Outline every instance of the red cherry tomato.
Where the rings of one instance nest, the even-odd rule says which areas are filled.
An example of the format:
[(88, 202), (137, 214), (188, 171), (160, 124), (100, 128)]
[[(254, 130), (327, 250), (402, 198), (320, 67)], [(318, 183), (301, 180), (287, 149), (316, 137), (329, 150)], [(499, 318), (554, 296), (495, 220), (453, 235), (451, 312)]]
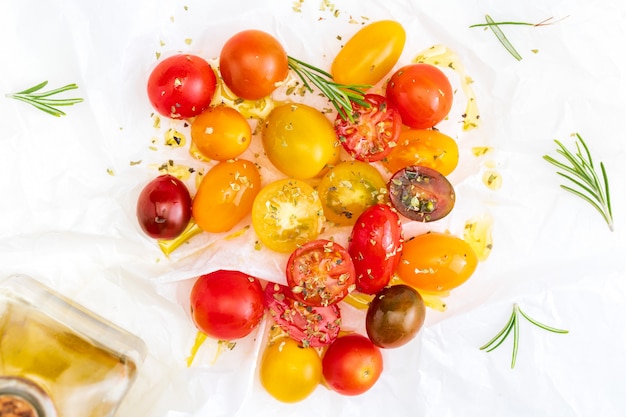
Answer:
[(202, 58), (191, 54), (179, 54), (167, 58), (158, 63), (149, 76), (147, 87), (147, 91), (150, 102), (156, 111), (163, 116), (174, 119), (189, 118), (199, 114), (209, 107), (215, 92), (217, 80), (214, 71), (208, 62)]
[(355, 269), (351, 258), (347, 250), (337, 243), (321, 239), (308, 242), (296, 249), (289, 257), (286, 270), (286, 278), (295, 298), (304, 304), (316, 306), (327, 306), (341, 301), (348, 293), (354, 289), (355, 281)]
[(268, 33), (258, 30), (246, 30), (236, 34), (225, 43), (220, 54), (220, 71), (225, 84), (235, 94), (243, 99), (254, 100), (260, 99), (269, 95), (276, 89), (278, 83), (284, 80), (288, 74), (288, 58), (286, 52), (278, 40)]
[(447, 179), (436, 170), (422, 166), (408, 166), (395, 173), (388, 182), (389, 196), (393, 207), (401, 214), (411, 220), (426, 222), (438, 220), (446, 216), (453, 209), (455, 202), (455, 193), (453, 187)]
[(453, 98), (453, 92), (452, 87), (446, 75), (437, 67), (429, 64), (419, 63), (405, 66), (397, 70), (391, 77), (386, 88), (386, 95), (390, 104), (398, 110), (404, 124), (415, 129), (422, 129), (434, 127), (447, 116), (452, 106)]
[(327, 385), (333, 390), (341, 394), (352, 396), (362, 394), (371, 388), (379, 378), (383, 369), (383, 359), (379, 348), (365, 336), (354, 333), (336, 339), (327, 349), (322, 359), (322, 372)]
[(210, 337), (221, 340), (234, 340), (247, 336), (259, 325), (264, 313), (263, 289), (258, 279), (238, 271), (220, 270), (199, 277), (193, 286), (190, 296), (192, 318), (198, 329)]
[(276, 283), (268, 283), (264, 291), (265, 302), (270, 316), (280, 328), (286, 332), (293, 339), (305, 346), (318, 347), (325, 346), (333, 342), (337, 337), (340, 329), (341, 321), (340, 311), (337, 304), (326, 306), (310, 306), (296, 300), (290, 288)]
[(187, 226), (191, 218), (191, 208), (192, 200), (188, 190), (184, 183), (174, 176), (168, 174), (159, 176), (148, 183), (142, 190), (138, 198), (136, 210), (138, 221), (143, 231), (152, 238), (159, 239), (172, 239), (180, 235)]
[(398, 214), (394, 209), (384, 204), (376, 204), (365, 210), (358, 218), (353, 227), (349, 241), (348, 250), (355, 266), (356, 276), (356, 287), (358, 291), (368, 294), (375, 294), (388, 284), (400, 260), (403, 239), (401, 226)]
[(358, 160), (369, 162), (381, 160), (391, 151), (397, 140), (402, 128), (400, 113), (388, 105), (388, 101), (384, 96), (373, 94), (366, 94), (363, 99), (370, 107), (366, 107), (353, 102), (352, 109), (353, 122), (337, 115), (334, 125), (336, 133), (344, 149), (353, 157)]

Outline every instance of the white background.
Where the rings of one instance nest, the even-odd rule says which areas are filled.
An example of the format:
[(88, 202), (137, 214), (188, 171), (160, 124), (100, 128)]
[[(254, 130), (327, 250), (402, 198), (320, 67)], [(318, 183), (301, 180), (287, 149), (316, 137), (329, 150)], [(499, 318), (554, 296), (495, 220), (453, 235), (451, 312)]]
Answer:
[[(626, 331), (623, 320), (626, 314), (626, 149), (623, 125), (626, 114), (626, 60), (622, 45), (626, 35), (626, 5), (620, 0), (525, 1), (517, 2), (441, 0), (437, 2), (336, 0), (337, 17), (321, 0), (304, 0), (297, 14), (291, 0), (210, 2), (150, 0), (91, 2), (75, 0), (0, 0), (0, 275), (28, 274), (142, 338), (150, 349), (137, 380), (117, 416), (186, 417), (213, 416), (379, 416), (618, 416), (626, 414)], [(185, 364), (196, 334), (187, 314), (187, 294), (194, 277), (214, 269), (238, 266), (265, 279), (280, 280), (281, 257), (213, 237), (195, 240), (182, 255), (167, 259), (137, 225), (133, 209), (140, 188), (157, 173), (151, 165), (170, 160), (192, 164), (186, 150), (162, 147), (162, 132), (155, 128), (144, 86), (158, 53), (192, 52), (210, 59), (217, 57), (222, 44), (239, 29), (256, 28), (275, 34), (290, 54), (327, 69), (340, 46), (337, 36), (348, 39), (367, 20), (398, 19), (408, 32), (401, 65), (432, 45), (443, 44), (455, 51), (474, 82), (482, 124), (470, 133), (459, 130), (462, 94), (444, 132), (457, 139), (462, 153), (459, 167), (451, 177), (459, 197), (454, 213), (434, 227), (462, 235), (464, 221), (476, 215), (492, 216), (494, 249), (468, 282), (448, 296), (446, 312), (429, 310), (425, 327), (414, 341), (399, 349), (384, 351), (385, 371), (375, 388), (358, 398), (341, 397), (321, 387), (308, 399), (295, 405), (278, 404), (259, 387), (255, 365), (263, 344), (262, 328), (212, 363), (216, 345), (206, 342), (191, 368)], [(581, 133), (595, 158), (605, 164), (610, 180), (616, 231), (612, 232), (588, 204), (560, 189), (555, 169), (540, 158), (555, 151), (554, 138), (571, 145), (573, 132)], [(4, 96), (45, 80), (51, 88), (75, 82), (85, 102), (67, 109), (68, 116), (57, 119)], [(571, 331), (566, 335), (551, 334), (522, 322), (517, 367), (510, 369), (511, 339), (489, 354), (478, 349), (506, 323), (514, 302), (539, 321)], [(556, 23), (548, 27), (506, 26), (502, 28), (524, 59), (516, 62), (490, 31), (468, 26), (483, 22), (485, 13), (497, 20), (537, 22), (553, 16)], [(482, 172), (493, 166), (503, 177), (502, 189), (491, 191), (481, 181)], [(494, 152), (480, 159), (471, 155), (472, 146), (492, 146)], [(156, 137), (158, 150), (149, 150)]]

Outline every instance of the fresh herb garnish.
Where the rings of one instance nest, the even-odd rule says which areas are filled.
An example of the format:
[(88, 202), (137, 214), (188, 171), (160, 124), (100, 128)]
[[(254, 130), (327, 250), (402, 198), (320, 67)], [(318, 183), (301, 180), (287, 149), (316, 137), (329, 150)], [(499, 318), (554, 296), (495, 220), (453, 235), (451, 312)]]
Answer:
[(586, 144), (580, 135), (576, 133), (576, 149), (575, 153), (569, 150), (559, 141), (554, 140), (558, 147), (556, 152), (565, 158), (566, 162), (560, 162), (548, 155), (544, 155), (543, 159), (565, 172), (557, 171), (557, 174), (567, 179), (578, 187), (577, 189), (566, 185), (561, 185), (562, 188), (578, 196), (593, 206), (603, 217), (612, 232), (614, 229), (608, 179), (604, 164), (600, 162), (601, 177), (597, 174), (592, 157)]
[(25, 90), (16, 93), (6, 94), (6, 97), (22, 101), (32, 105), (40, 110), (57, 117), (67, 114), (56, 107), (62, 106), (68, 106), (82, 102), (83, 102), (83, 98), (75, 98), (55, 99), (50, 97), (69, 90), (77, 89), (79, 87), (75, 84), (69, 84), (59, 88), (52, 90), (36, 93), (47, 85), (49, 81), (43, 81), (43, 82)]
[(548, 326), (535, 320), (522, 311), (520, 307), (516, 304), (514, 304), (512, 313), (507, 323), (501, 331), (497, 335), (484, 345), (480, 347), (480, 350), (485, 350), (489, 352), (500, 346), (513, 329), (513, 346), (511, 368), (515, 366), (519, 342), (519, 329), (520, 315), (531, 323), (542, 329), (555, 333), (565, 334), (569, 331)]
[(489, 27), (493, 32), (499, 41), (511, 55), (519, 61), (522, 57), (508, 39), (500, 27), (503, 25), (517, 25), (537, 27), (549, 25), (555, 23), (551, 17), (538, 23), (536, 23), (509, 21), (495, 22), (488, 14), (485, 15), (486, 23), (475, 24), (470, 26), (470, 28), (479, 27)]
[(313, 92), (312, 84), (318, 88), (324, 96), (326, 96), (342, 118), (354, 122), (354, 118), (352, 108), (352, 102), (367, 108), (370, 104), (363, 100), (364, 96), (364, 91), (371, 87), (370, 85), (360, 85), (354, 84), (346, 85), (334, 82), (331, 74), (314, 66), (289, 56), (288, 61), (289, 68), (293, 70), (302, 81), (304, 85), (309, 91)]

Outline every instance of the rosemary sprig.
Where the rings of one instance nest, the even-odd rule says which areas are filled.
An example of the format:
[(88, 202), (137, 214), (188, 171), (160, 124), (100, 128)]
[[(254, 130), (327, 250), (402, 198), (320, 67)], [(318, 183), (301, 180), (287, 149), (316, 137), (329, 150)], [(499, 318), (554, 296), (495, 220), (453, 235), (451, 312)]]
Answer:
[(537, 23), (510, 21), (495, 22), (488, 14), (485, 15), (486, 23), (474, 24), (469, 26), (470, 28), (479, 27), (489, 27), (499, 41), (512, 56), (519, 61), (522, 60), (522, 57), (508, 39), (500, 27), (503, 25), (516, 25), (537, 27), (549, 25), (555, 23), (552, 17), (549, 18)]
[(309, 91), (313, 91), (311, 84), (318, 88), (323, 95), (326, 96), (342, 118), (354, 122), (354, 118), (352, 108), (352, 102), (368, 108), (369, 104), (363, 100), (364, 96), (364, 91), (372, 87), (369, 85), (362, 85), (354, 84), (346, 85), (334, 82), (331, 74), (314, 66), (289, 56), (288, 61), (289, 68), (293, 70)]
[(519, 344), (519, 323), (520, 321), (519, 314), (531, 323), (540, 328), (555, 333), (565, 334), (569, 332), (566, 330), (558, 329), (541, 323), (524, 313), (518, 305), (514, 304), (512, 313), (507, 323), (496, 336), (484, 345), (480, 347), (480, 350), (492, 351), (501, 345), (511, 332), (513, 330), (513, 346), (511, 368), (515, 367)]
[(76, 84), (69, 84), (59, 88), (42, 92), (36, 93), (47, 85), (49, 81), (44, 81), (36, 85), (16, 93), (6, 94), (6, 97), (22, 101), (30, 104), (40, 110), (57, 117), (67, 114), (58, 108), (60, 106), (68, 106), (82, 102), (83, 102), (83, 98), (64, 98), (60, 99), (50, 98), (52, 96), (71, 90), (79, 88)]
[(560, 162), (548, 155), (544, 155), (543, 159), (560, 169), (557, 174), (565, 178), (578, 187), (577, 189), (562, 184), (561, 187), (586, 201), (594, 207), (602, 216), (606, 222), (610, 230), (613, 231), (614, 227), (610, 197), (609, 184), (607, 174), (603, 163), (600, 162), (601, 177), (597, 174), (591, 154), (586, 144), (580, 135), (576, 133), (577, 142), (575, 143), (576, 149), (575, 153), (569, 150), (560, 142), (556, 139), (557, 148), (556, 152), (564, 157), (566, 161)]

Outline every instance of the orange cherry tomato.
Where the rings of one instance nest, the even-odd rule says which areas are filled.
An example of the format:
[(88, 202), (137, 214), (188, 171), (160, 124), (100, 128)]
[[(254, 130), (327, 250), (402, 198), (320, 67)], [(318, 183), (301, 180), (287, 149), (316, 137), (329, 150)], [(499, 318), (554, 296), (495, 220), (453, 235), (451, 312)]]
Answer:
[(235, 109), (221, 105), (219, 106), (211, 107), (203, 112), (194, 119), (191, 125), (191, 137), (193, 142), (200, 153), (207, 158), (221, 161), (235, 158), (241, 155), (249, 146), (251, 142), (252, 132), (249, 124), (245, 117)]
[(195, 222), (205, 231), (215, 233), (228, 231), (250, 213), (255, 198), (261, 189), (261, 183), (259, 171), (255, 164), (246, 160), (241, 159), (220, 162), (207, 172), (203, 179), (193, 200), (192, 212)]
[(389, 73), (398, 60), (403, 50), (406, 38), (405, 29), (397, 22), (389, 20), (382, 20), (370, 24), (362, 28), (352, 36), (336, 56), (331, 66), (331, 73), (335, 81), (342, 84), (356, 84), (373, 85), (379, 82), (383, 77)]
[(425, 166), (434, 169), (443, 175), (446, 176), (453, 172), (458, 163), (459, 157), (458, 145), (454, 139), (436, 130), (428, 129), (404, 129), (401, 132), (396, 145), (382, 162), (388, 171), (394, 173), (407, 166), (416, 165)]
[(476, 269), (478, 260), (476, 254), (467, 242), (451, 234), (434, 232), (419, 235), (405, 242), (397, 272), (401, 281), (417, 289), (432, 292), (439, 292), (454, 289), (467, 281)]

